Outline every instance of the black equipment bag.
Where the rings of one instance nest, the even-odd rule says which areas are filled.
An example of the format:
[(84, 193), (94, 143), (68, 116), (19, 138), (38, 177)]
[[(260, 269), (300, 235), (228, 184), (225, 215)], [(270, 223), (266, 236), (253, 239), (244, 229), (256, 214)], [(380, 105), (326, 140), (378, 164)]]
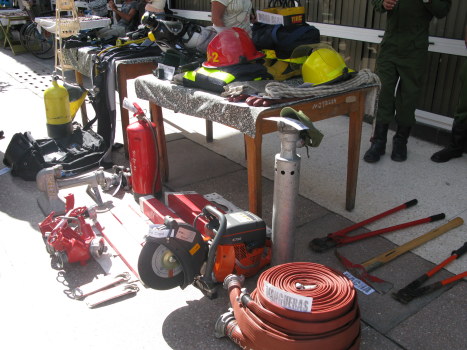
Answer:
[(273, 25), (256, 22), (252, 27), (252, 38), (255, 45), (258, 50), (268, 49), (271, 50), (275, 50), (277, 58), (282, 59), (290, 58), (294, 49), (301, 45), (316, 44), (320, 42), (320, 31), (315, 27), (307, 24), (286, 26), (280, 25)]
[(8, 146), (4, 156), (3, 163), (10, 168), (13, 176), (17, 176), (25, 180), (31, 181), (35, 181), (37, 173), (42, 169), (59, 164), (63, 165), (64, 176), (73, 176), (99, 166), (102, 158), (108, 148), (102, 137), (92, 130), (83, 130), (79, 125), (75, 123), (73, 133), (69, 136), (53, 139), (41, 139), (35, 140), (29, 132), (14, 134)]

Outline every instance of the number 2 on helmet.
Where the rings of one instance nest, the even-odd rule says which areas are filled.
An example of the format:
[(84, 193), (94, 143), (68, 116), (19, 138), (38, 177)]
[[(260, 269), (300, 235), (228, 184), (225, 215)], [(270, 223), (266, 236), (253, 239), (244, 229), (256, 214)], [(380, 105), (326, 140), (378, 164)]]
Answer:
[(218, 52), (213, 52), (212, 51), (211, 56), (210, 58), (212, 62), (219, 63), (219, 56)]

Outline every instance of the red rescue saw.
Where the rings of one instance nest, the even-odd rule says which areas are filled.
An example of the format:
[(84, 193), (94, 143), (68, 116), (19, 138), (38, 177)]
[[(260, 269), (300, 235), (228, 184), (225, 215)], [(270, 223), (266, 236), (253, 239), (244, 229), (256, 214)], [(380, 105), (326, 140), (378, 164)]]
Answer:
[(254, 275), (271, 262), (271, 242), (266, 233), (266, 225), (262, 219), (247, 210), (228, 213), (198, 194), (193, 193), (187, 194), (167, 194), (168, 207), (154, 198), (141, 198), (141, 209), (155, 225), (147, 236), (138, 261), (138, 272), (143, 283), (149, 287), (160, 290), (165, 290), (179, 287), (183, 289), (192, 284), (210, 298), (216, 298), (218, 284), (223, 282), (226, 276), (233, 273), (249, 277)]

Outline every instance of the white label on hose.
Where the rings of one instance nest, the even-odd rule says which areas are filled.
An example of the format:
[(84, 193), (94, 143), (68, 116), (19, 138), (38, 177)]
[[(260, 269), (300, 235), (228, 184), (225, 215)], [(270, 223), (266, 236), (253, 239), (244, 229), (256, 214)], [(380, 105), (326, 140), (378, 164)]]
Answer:
[(346, 271), (342, 273), (351, 280), (354, 285), (355, 288), (360, 291), (366, 295), (369, 295), (376, 291), (371, 287), (361, 280), (353, 276), (350, 272)]
[(195, 237), (196, 233), (195, 231), (189, 230), (182, 227), (179, 227), (179, 228), (176, 234), (176, 238), (192, 243)]
[(305, 297), (297, 294), (284, 291), (272, 285), (265, 281), (264, 286), (264, 291), (267, 298), (272, 302), (284, 308), (295, 311), (300, 312), (311, 312), (313, 298), (309, 297)]

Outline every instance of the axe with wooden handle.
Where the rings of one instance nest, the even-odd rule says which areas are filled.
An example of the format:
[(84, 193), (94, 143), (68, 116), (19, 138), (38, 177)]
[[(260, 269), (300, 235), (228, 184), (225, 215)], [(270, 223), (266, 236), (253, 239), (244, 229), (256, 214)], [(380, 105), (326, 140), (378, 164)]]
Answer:
[(379, 267), (391, 261), (401, 255), (461, 225), (465, 222), (460, 217), (456, 217), (445, 224), (422, 235), (398, 247), (381, 254), (361, 264), (355, 264), (340, 254), (336, 249), (335, 253), (343, 265), (356, 277), (369, 285), (379, 293), (384, 294), (388, 292), (392, 287), (392, 283), (383, 280), (375, 276), (370, 275), (369, 273)]

